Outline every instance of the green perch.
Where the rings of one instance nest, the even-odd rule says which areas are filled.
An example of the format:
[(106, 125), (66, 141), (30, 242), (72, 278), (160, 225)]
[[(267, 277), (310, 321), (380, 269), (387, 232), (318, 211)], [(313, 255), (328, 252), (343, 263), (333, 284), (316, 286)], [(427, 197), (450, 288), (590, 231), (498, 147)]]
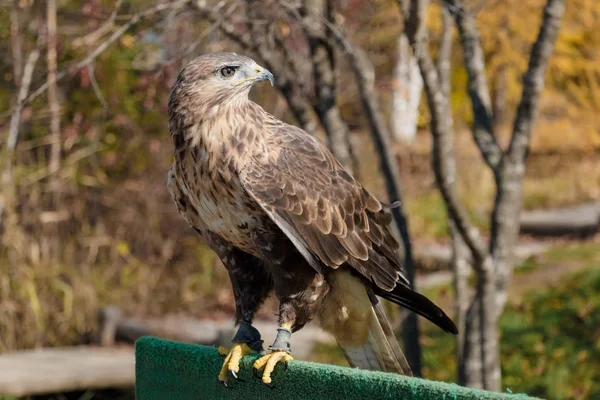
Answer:
[(258, 355), (247, 356), (241, 361), (240, 378), (232, 387), (225, 387), (217, 378), (224, 357), (219, 354), (217, 348), (169, 341), (145, 336), (136, 342), (136, 400), (156, 400), (175, 399), (180, 400), (223, 399), (257, 400), (270, 399), (306, 399), (310, 400), (327, 399), (356, 400), (363, 399), (426, 400), (507, 399), (517, 400), (534, 399), (522, 394), (497, 393), (463, 387), (453, 384), (403, 376), (391, 373), (376, 372), (302, 361), (290, 361), (286, 373), (279, 373), (285, 366), (277, 366), (274, 377), (275, 386), (270, 388), (261, 383), (260, 379), (253, 375), (252, 363), (257, 359)]

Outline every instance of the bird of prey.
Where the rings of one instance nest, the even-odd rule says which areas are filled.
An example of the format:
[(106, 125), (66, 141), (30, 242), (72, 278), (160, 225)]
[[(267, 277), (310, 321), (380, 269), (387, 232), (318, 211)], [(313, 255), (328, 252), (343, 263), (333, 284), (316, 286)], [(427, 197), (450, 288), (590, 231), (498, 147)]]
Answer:
[[(272, 384), (271, 374), (277, 363), (291, 360), (291, 335), (313, 319), (334, 336), (351, 366), (411, 375), (410, 369), (397, 342), (378, 297), (397, 303), (427, 318), (446, 331), (456, 334), (457, 330), (450, 318), (427, 298), (411, 290), (398, 259), (399, 244), (387, 228), (392, 218), (380, 202), (349, 174), (324, 145), (302, 129), (280, 121), (247, 97), (251, 87), (260, 80), (274, 82), (273, 75), (250, 58), (233, 53), (210, 53), (196, 58), (181, 71), (172, 87), (168, 105), (169, 127), (174, 146), (174, 161), (168, 173), (168, 189), (184, 219), (201, 235), (222, 261), (229, 274), (235, 299), (237, 331), (218, 378), (225, 383), (237, 377), (240, 359), (246, 354), (255, 351), (264, 354), (254, 364), (254, 369), (263, 370), (262, 382)], [(252, 325), (254, 314), (272, 290), (279, 301), (278, 328), (275, 342), (264, 352), (260, 334)]]

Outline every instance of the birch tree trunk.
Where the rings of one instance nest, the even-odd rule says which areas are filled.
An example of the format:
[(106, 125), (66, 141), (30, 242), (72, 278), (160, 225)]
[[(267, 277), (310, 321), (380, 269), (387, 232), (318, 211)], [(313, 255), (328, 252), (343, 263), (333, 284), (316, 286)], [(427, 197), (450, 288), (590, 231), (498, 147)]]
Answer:
[(469, 307), (469, 299), (472, 295), (467, 280), (469, 274), (470, 266), (468, 261), (469, 251), (454, 224), (450, 220), (450, 232), (452, 251), (452, 255), (453, 285), (455, 297), (454, 302), (454, 309), (455, 313), (454, 320), (458, 329), (458, 335), (456, 339), (456, 355), (458, 362), (458, 382), (466, 382), (467, 371), (461, 360), (465, 359), (465, 334), (467, 331), (466, 325), (467, 321), (467, 314)]
[(397, 41), (398, 57), (394, 70), (394, 80), (392, 96), (392, 126), (394, 137), (398, 140), (408, 143), (413, 142), (416, 136), (419, 111), (419, 106), (423, 84), (418, 65), (410, 47), (408, 39), (404, 33), (401, 33)]

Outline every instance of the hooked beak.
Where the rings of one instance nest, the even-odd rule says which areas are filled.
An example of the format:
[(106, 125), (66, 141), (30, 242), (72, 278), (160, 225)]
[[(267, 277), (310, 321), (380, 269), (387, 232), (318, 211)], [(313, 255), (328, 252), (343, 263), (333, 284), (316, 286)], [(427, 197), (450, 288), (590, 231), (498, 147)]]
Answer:
[(255, 81), (263, 81), (268, 80), (271, 84), (271, 86), (274, 86), (274, 77), (272, 73), (266, 69), (259, 66), (258, 65), (255, 71), (257, 74), (255, 78)]

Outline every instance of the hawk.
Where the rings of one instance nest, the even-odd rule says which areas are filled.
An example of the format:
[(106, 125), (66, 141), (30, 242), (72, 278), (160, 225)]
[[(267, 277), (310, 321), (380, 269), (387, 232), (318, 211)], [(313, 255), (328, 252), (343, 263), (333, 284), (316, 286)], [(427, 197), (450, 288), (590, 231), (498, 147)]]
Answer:
[[(174, 161), (168, 173), (168, 188), (181, 215), (204, 239), (221, 260), (229, 274), (235, 299), (237, 332), (217, 379), (226, 382), (238, 376), (240, 358), (253, 351), (264, 353), (252, 366), (263, 371), (262, 380), (266, 385), (272, 382), (271, 374), (277, 363), (291, 360), (291, 335), (313, 319), (334, 336), (351, 366), (412, 375), (378, 297), (384, 298), (420, 314), (446, 331), (456, 334), (457, 330), (450, 318), (427, 298), (411, 289), (397, 257), (398, 244), (388, 228), (392, 218), (380, 202), (349, 174), (324, 145), (302, 129), (280, 121), (247, 97), (254, 83), (268, 80), (273, 86), (274, 76), (250, 58), (233, 53), (211, 53), (195, 58), (181, 71), (172, 87), (168, 104), (169, 129), (174, 145)], [(271, 291), (279, 301), (278, 328), (275, 342), (264, 352), (260, 334), (252, 325), (254, 314)]]

